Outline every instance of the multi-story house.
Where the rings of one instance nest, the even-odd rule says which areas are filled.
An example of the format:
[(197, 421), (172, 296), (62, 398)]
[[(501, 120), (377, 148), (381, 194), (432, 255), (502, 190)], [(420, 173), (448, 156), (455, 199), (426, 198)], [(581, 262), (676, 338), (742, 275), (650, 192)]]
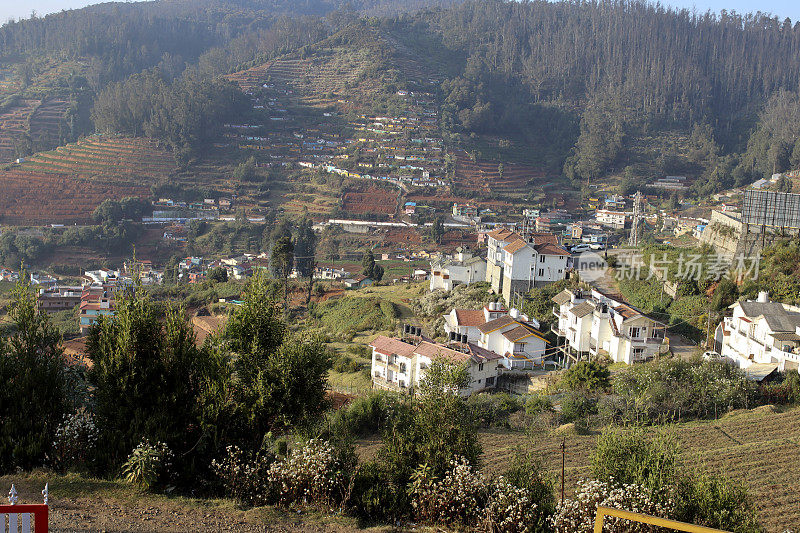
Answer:
[(40, 290), (37, 300), (38, 308), (47, 312), (58, 312), (66, 309), (71, 310), (80, 304), (83, 290), (82, 286), (65, 287), (67, 286)]
[(596, 220), (599, 224), (616, 229), (624, 229), (627, 218), (632, 216), (632, 212), (615, 211), (602, 209), (598, 209), (595, 214)]
[(715, 329), (715, 343), (717, 351), (741, 368), (746, 369), (755, 364), (774, 364), (779, 371), (797, 370), (800, 366), (800, 307), (770, 301), (766, 292), (760, 292), (757, 300), (738, 301), (731, 306), (733, 312), (731, 317), (726, 317)]
[(468, 341), (476, 343), (479, 341), (481, 334), (478, 328), (487, 322), (506, 315), (508, 311), (503, 304), (499, 302), (494, 302), (486, 304), (482, 309), (473, 310), (471, 309), (452, 309), (449, 314), (444, 315), (444, 329), (447, 334), (455, 333), (461, 335), (466, 335)]
[(486, 280), (486, 260), (480, 257), (474, 256), (467, 248), (459, 247), (452, 258), (436, 258), (430, 262), (431, 267), (430, 290), (442, 289), (448, 291), (457, 285), (464, 284), (468, 285), (472, 283)]
[(649, 359), (660, 353), (665, 342), (665, 325), (647, 316), (639, 310), (617, 298), (613, 298), (595, 289), (587, 292), (576, 290), (564, 290), (552, 299), (557, 304), (552, 313), (558, 318), (558, 324), (553, 326), (552, 330), (559, 338), (559, 349), (564, 356), (564, 362), (593, 359), (597, 357), (608, 357), (615, 362), (623, 362), (628, 364)]
[(525, 237), (507, 229), (498, 229), (487, 234), (487, 256), (486, 279), (495, 293), (502, 295), (507, 305), (511, 305), (512, 299), (518, 294), (528, 292), (531, 288), (541, 286), (565, 278), (569, 252), (559, 246), (556, 235), (543, 233), (532, 233)]
[(537, 323), (528, 321), (526, 317), (512, 309), (510, 314), (499, 317), (486, 322), (478, 327), (480, 333), (479, 346), (502, 357), (502, 363), (505, 368), (512, 370), (532, 369), (537, 365), (541, 365), (546, 355), (547, 342), (537, 328)]
[(501, 357), (472, 343), (452, 343), (448, 346), (435, 343), (420, 336), (408, 336), (401, 339), (379, 336), (370, 345), (372, 352), (371, 372), (373, 388), (403, 392), (411, 392), (419, 386), (432, 362), (438, 358), (442, 358), (448, 361), (465, 365), (470, 378), (469, 384), (458, 392), (463, 397), (483, 390), (495, 388), (499, 370), (499, 364)]

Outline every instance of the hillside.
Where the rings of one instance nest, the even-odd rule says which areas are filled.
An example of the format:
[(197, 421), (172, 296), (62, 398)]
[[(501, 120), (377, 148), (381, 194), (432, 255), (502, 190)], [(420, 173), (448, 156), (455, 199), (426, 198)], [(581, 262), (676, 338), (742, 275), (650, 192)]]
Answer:
[[(779, 533), (800, 526), (800, 471), (793, 466), (800, 460), (800, 446), (797, 430), (800, 425), (800, 408), (781, 410), (768, 405), (748, 411), (738, 411), (722, 416), (719, 420), (678, 424), (673, 428), (682, 446), (683, 459), (687, 468), (699, 467), (726, 476), (745, 485), (756, 504), (762, 522), (770, 533)], [(590, 475), (589, 460), (597, 435), (553, 432), (535, 435), (532, 440), (518, 432), (498, 431), (482, 433), (482, 440), (487, 467), (500, 472), (513, 457), (516, 449), (530, 449), (541, 456), (543, 464), (555, 479), (560, 478), (561, 438), (566, 437), (566, 490), (571, 493), (577, 480)]]

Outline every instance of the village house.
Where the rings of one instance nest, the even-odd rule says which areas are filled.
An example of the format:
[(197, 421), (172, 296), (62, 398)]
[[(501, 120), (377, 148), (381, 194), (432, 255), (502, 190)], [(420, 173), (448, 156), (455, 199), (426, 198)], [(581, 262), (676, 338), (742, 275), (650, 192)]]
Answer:
[(500, 302), (490, 302), (481, 309), (474, 310), (470, 309), (452, 309), (448, 314), (444, 315), (444, 330), (449, 336), (452, 332), (461, 335), (466, 335), (468, 342), (472, 342), (476, 343), (480, 340), (481, 334), (479, 327), (488, 322), (507, 314), (505, 306)]
[(79, 307), (79, 326), (82, 334), (86, 334), (100, 316), (113, 316), (115, 307), (115, 297), (116, 293), (124, 288), (124, 285), (115, 281), (110, 281), (109, 283), (101, 284), (95, 284), (83, 287)]
[(431, 261), (430, 291), (441, 289), (449, 291), (457, 285), (464, 284), (468, 285), (480, 281), (484, 281), (486, 277), (486, 260), (480, 257), (474, 256), (468, 248), (458, 247), (453, 257), (439, 257)]
[(771, 365), (779, 371), (798, 371), (800, 360), (800, 307), (782, 303), (769, 301), (767, 293), (761, 292), (756, 300), (739, 301), (730, 306), (733, 312), (731, 317), (726, 317), (715, 329), (715, 345), (717, 352), (745, 370), (757, 365)]
[(538, 330), (538, 322), (529, 320), (527, 316), (521, 314), (515, 309), (511, 309), (508, 314), (491, 320), (479, 326), (480, 338), (477, 345), (487, 350), (502, 355), (502, 365), (509, 370), (525, 370), (532, 369), (537, 365), (542, 365), (546, 354), (547, 342)]
[(469, 342), (452, 342), (447, 346), (430, 341), (418, 333), (414, 335), (406, 335), (402, 338), (392, 338), (380, 335), (370, 345), (372, 352), (371, 372), (373, 388), (403, 392), (410, 392), (416, 389), (424, 378), (426, 371), (438, 357), (453, 363), (465, 364), (469, 377), (469, 384), (458, 392), (463, 396), (468, 396), (476, 392), (495, 388), (499, 370), (500, 356)]
[(512, 300), (519, 294), (527, 293), (534, 287), (542, 286), (565, 278), (569, 253), (559, 245), (556, 235), (543, 233), (529, 233), (524, 237), (507, 229), (498, 229), (487, 234), (488, 249), (487, 254), (486, 280), (496, 294), (501, 294), (507, 305), (511, 305)]
[(375, 281), (362, 274), (360, 274), (353, 277), (342, 280), (346, 289), (359, 289), (368, 286), (372, 285)]
[(73, 309), (80, 304), (83, 290), (83, 286), (64, 286), (44, 289), (40, 289), (37, 299), (37, 305), (39, 309), (47, 312), (52, 313), (68, 309)]
[(627, 218), (632, 216), (632, 212), (614, 211), (602, 209), (598, 209), (595, 213), (595, 218), (598, 223), (604, 226), (613, 228), (614, 229), (623, 229), (625, 226)]
[(576, 361), (607, 357), (614, 362), (623, 362), (627, 364), (647, 360), (659, 354), (665, 341), (665, 325), (647, 316), (639, 310), (617, 298), (604, 294), (596, 289), (589, 292), (566, 289), (552, 299), (557, 304), (552, 313), (558, 318), (558, 324), (552, 327), (552, 332), (559, 337), (559, 350), (563, 353), (565, 365), (569, 365), (569, 360)]

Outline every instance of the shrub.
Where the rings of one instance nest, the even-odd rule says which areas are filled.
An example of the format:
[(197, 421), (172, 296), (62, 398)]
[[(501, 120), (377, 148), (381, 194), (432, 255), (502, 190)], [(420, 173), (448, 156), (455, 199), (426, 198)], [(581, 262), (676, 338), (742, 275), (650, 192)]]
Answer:
[(541, 531), (543, 525), (537, 520), (539, 513), (537, 504), (526, 490), (515, 486), (510, 483), (501, 476), (496, 480), (493, 491), (485, 512), (486, 529), (493, 532), (514, 533), (532, 533), (536, 531)]
[(329, 416), (329, 426), (333, 435), (340, 437), (360, 437), (383, 430), (393, 418), (400, 407), (400, 400), (397, 396), (384, 392), (375, 392), (363, 397), (359, 397)]
[(611, 384), (610, 377), (610, 373), (607, 367), (595, 361), (581, 361), (570, 367), (563, 375), (559, 383), (560, 387), (570, 390), (603, 391), (609, 388)]
[(475, 420), (480, 426), (489, 427), (493, 425), (507, 425), (509, 417), (511, 414), (521, 409), (522, 406), (519, 400), (506, 393), (494, 394), (483, 393), (470, 396), (467, 401), (467, 405), (471, 410)]
[(408, 518), (411, 508), (408, 492), (405, 485), (395, 482), (381, 465), (377, 463), (367, 463), (360, 466), (354, 474), (348, 501), (348, 507), (353, 514), (360, 518), (373, 521), (392, 522)]
[(288, 456), (271, 464), (267, 471), (267, 481), (270, 487), (270, 492), (277, 503), (284, 504), (318, 502), (330, 503), (337, 495), (337, 491), (343, 491), (345, 476), (343, 469), (344, 465), (337, 455), (336, 450), (330, 442), (312, 439), (301, 447), (290, 452)]
[(122, 474), (128, 483), (138, 485), (148, 490), (158, 483), (165, 481), (170, 472), (172, 454), (166, 444), (159, 442), (152, 444), (145, 438), (131, 453), (122, 468)]
[(212, 461), (212, 469), (222, 483), (228, 495), (234, 498), (241, 503), (251, 505), (262, 505), (268, 502), (268, 482), (267, 473), (274, 459), (272, 453), (258, 452), (254, 454), (248, 453), (236, 446), (227, 446), (225, 457), (219, 461)]
[(77, 412), (66, 416), (56, 429), (54, 446), (55, 454), (54, 462), (56, 467), (62, 470), (72, 469), (85, 470), (87, 463), (95, 448), (97, 441), (98, 433), (93, 416), (83, 408)]
[(481, 473), (474, 470), (465, 458), (452, 459), (449, 468), (442, 480), (437, 479), (432, 469), (426, 465), (422, 465), (414, 472), (411, 490), (412, 506), (418, 518), (426, 522), (468, 526), (476, 525), (488, 498), (487, 484)]
[(535, 416), (544, 412), (548, 412), (553, 410), (553, 404), (549, 397), (543, 394), (533, 394), (527, 400), (525, 406), (526, 414), (529, 416)]
[[(637, 484), (619, 484), (613, 481), (606, 482), (595, 480), (583, 480), (578, 482), (578, 488), (574, 498), (566, 500), (558, 505), (556, 513), (551, 517), (551, 525), (555, 533), (593, 533), (597, 509), (599, 505), (662, 517), (672, 516), (675, 506), (671, 500), (658, 500), (651, 490)], [(652, 526), (634, 523), (614, 517), (605, 519), (603, 531), (607, 533), (651, 533)]]
[(614, 428), (604, 431), (599, 438), (591, 459), (593, 476), (602, 482), (640, 485), (658, 492), (675, 482), (677, 474), (677, 443), (671, 434), (663, 433), (649, 435), (641, 428), (626, 430)]
[(764, 530), (758, 522), (756, 513), (751, 500), (743, 487), (726, 479), (703, 473), (686, 475), (678, 484), (676, 501), (678, 508), (677, 515), (680, 520), (704, 526), (740, 533), (759, 533)]
[(597, 399), (589, 395), (584, 391), (572, 391), (564, 394), (561, 400), (561, 416), (563, 422), (571, 422), (586, 421), (589, 416), (597, 413)]

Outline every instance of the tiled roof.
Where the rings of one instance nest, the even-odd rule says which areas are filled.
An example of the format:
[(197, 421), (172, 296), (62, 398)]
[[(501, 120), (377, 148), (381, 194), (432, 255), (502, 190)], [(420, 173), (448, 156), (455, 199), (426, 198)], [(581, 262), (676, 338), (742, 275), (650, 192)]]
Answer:
[(500, 228), (487, 233), (487, 236), (499, 240), (503, 240), (514, 232), (505, 228)]
[(539, 232), (529, 234), (536, 246), (548, 243), (553, 245), (558, 246), (558, 238), (555, 234), (551, 233)]
[(427, 357), (432, 360), (441, 357), (453, 362), (461, 363), (470, 359), (470, 354), (463, 353), (431, 342), (422, 342), (412, 351), (418, 355)]
[(457, 324), (460, 326), (480, 326), (486, 322), (483, 310), (456, 309), (455, 311)]
[(559, 305), (563, 305), (571, 300), (572, 295), (569, 291), (565, 289), (552, 298), (552, 301)]
[(504, 251), (509, 252), (507, 253), (513, 254), (525, 248), (528, 244), (522, 239), (518, 239), (513, 241), (509, 244), (504, 247)]
[(579, 304), (571, 308), (569, 312), (573, 314), (579, 318), (581, 318), (592, 312), (594, 310), (594, 306), (590, 302), (586, 301)]
[(566, 256), (570, 255), (568, 251), (558, 245), (547, 242), (548, 243), (538, 244), (534, 246), (536, 252), (542, 255), (549, 255)]
[(516, 322), (517, 321), (510, 316), (506, 315), (490, 321), (478, 326), (478, 329), (483, 333), (487, 333), (506, 326)]
[(384, 336), (379, 336), (371, 342), (369, 346), (373, 348), (377, 351), (385, 355), (392, 355), (394, 354), (409, 357), (415, 352), (415, 345), (404, 342), (398, 339)]
[(515, 342), (522, 339), (533, 335), (533, 333), (527, 328), (521, 325), (503, 333), (503, 336), (511, 342)]

